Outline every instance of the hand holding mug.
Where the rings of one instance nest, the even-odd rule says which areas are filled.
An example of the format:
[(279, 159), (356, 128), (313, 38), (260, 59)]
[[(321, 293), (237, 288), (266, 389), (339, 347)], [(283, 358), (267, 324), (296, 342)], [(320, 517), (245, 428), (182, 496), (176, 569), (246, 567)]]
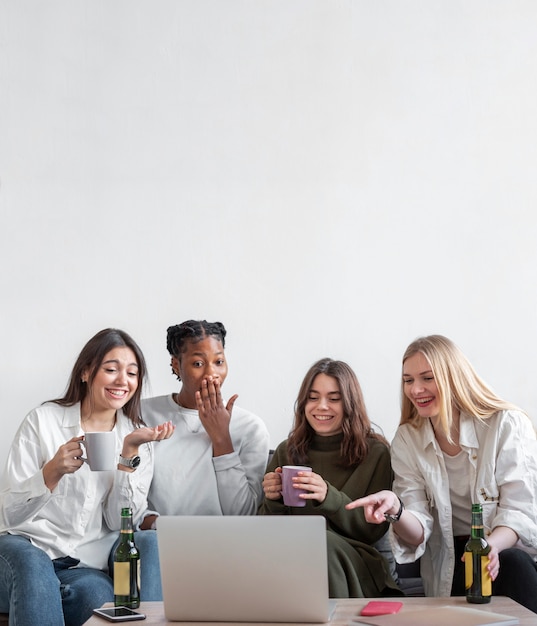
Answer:
[(302, 507), (306, 505), (306, 500), (314, 500), (320, 503), (324, 502), (328, 489), (326, 482), (320, 475), (313, 472), (311, 467), (303, 466), (293, 466), (289, 465), (282, 468), (282, 492), (284, 503), (288, 506)]
[(50, 491), (53, 491), (61, 479), (64, 475), (76, 472), (84, 463), (80, 458), (82, 451), (80, 444), (84, 438), (82, 435), (71, 439), (59, 447), (56, 453), (52, 459), (44, 465), (42, 471), (45, 484)]
[(268, 472), (264, 477), (262, 485), (264, 492), (266, 498), (270, 500), (278, 500), (281, 498), (282, 484), (282, 468), (278, 467), (274, 472)]

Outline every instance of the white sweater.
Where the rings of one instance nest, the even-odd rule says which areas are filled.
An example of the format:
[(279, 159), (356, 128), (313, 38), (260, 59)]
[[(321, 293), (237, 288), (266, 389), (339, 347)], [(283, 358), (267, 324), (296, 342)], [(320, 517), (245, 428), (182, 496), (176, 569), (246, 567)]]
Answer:
[(267, 464), (269, 447), (269, 434), (264, 422), (258, 417), (236, 406), (233, 407), (230, 428), (234, 452), (223, 456), (213, 457), (212, 443), (199, 418), (197, 410), (180, 407), (173, 400), (172, 395), (167, 395), (142, 400), (142, 415), (145, 422), (151, 426), (170, 420), (176, 425), (176, 431), (171, 438), (155, 444), (155, 469), (149, 495), (149, 508), (163, 515), (232, 515), (255, 514), (260, 503), (262, 488), (261, 484)]

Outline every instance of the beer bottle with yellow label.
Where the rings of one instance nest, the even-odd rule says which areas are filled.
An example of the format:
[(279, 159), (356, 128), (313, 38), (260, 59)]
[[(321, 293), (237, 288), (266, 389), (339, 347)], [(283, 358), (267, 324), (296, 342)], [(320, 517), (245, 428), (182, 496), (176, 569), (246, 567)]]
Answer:
[(114, 582), (114, 602), (115, 606), (125, 606), (131, 608), (138, 608), (140, 604), (140, 588), (139, 579), (140, 555), (134, 541), (132, 511), (129, 507), (121, 509), (121, 522), (120, 541), (114, 553), (114, 570), (113, 574)]
[(490, 602), (492, 593), (492, 583), (489, 572), (486, 568), (489, 558), (490, 547), (484, 537), (482, 508), (481, 504), (472, 504), (472, 519), (471, 534), (465, 546), (465, 577), (466, 597), (468, 602), (481, 604)]

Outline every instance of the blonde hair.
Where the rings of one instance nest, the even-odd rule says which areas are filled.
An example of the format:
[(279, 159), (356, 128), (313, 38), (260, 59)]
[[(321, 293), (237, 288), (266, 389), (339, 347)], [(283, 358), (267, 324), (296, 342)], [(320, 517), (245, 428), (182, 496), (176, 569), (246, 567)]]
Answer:
[[(453, 408), (481, 420), (487, 419), (500, 410), (519, 408), (499, 398), (489, 386), (478, 376), (473, 367), (458, 346), (449, 339), (441, 335), (431, 335), (416, 339), (408, 347), (403, 356), (402, 365), (409, 358), (419, 352), (425, 357), (430, 365), (438, 390), (440, 428), (451, 442), (450, 430), (453, 420)], [(409, 423), (419, 428), (423, 423), (419, 416), (416, 408), (404, 392), (404, 381), (402, 381), (401, 398), (401, 424)]]

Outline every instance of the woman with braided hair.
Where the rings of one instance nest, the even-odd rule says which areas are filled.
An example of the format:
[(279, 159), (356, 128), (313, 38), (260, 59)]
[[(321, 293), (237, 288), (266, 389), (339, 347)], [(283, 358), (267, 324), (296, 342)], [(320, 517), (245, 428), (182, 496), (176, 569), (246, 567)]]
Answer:
[(232, 395), (225, 404), (220, 391), (229, 371), (224, 351), (226, 331), (222, 323), (190, 320), (167, 328), (167, 348), (170, 355), (172, 372), (182, 384), (178, 392), (141, 401), (144, 421), (151, 425), (170, 420), (176, 427), (176, 436), (168, 441), (159, 443), (156, 453), (154, 475), (149, 495), (150, 509), (141, 527), (146, 529), (153, 527), (157, 515), (242, 515), (255, 514), (261, 498), (261, 483), (268, 457), (269, 437), (267, 428), (259, 417), (234, 405), (238, 395)]

